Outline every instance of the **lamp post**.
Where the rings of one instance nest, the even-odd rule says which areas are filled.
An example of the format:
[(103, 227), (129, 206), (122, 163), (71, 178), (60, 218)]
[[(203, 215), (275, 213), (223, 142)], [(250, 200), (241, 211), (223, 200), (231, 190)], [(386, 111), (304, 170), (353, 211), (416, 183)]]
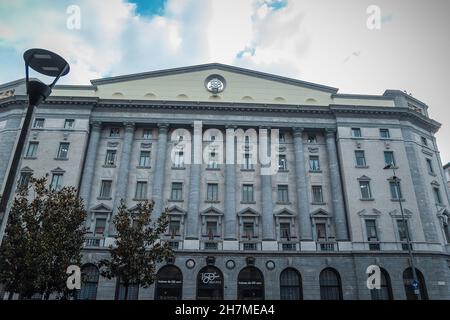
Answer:
[[(405, 228), (408, 250), (409, 255), (410, 265), (412, 269), (413, 283), (418, 284), (419, 283), (417, 277), (414, 260), (410, 237), (409, 230), (406, 219), (404, 214), (401, 197), (400, 184), (399, 180), (395, 172), (395, 167), (392, 163), (385, 166), (384, 169), (393, 169), (393, 176), (392, 178), (395, 184), (396, 188), (396, 193), (400, 208), (403, 223), (403, 227)], [(416, 288), (411, 284), (412, 289), (418, 300), (422, 299), (421, 298), (420, 285)]]
[[(15, 149), (11, 165), (7, 176), (5, 185), (2, 196), (0, 200), (0, 217), (1, 221), (0, 230), (0, 244), (1, 244), (7, 221), (7, 209), (9, 200), (11, 196), (14, 181), (24, 146), (25, 141), (33, 114), (34, 109), (51, 94), (53, 88), (60, 77), (68, 74), (70, 68), (68, 63), (60, 56), (48, 50), (34, 48), (26, 51), (23, 56), (25, 62), (26, 84), (26, 90), (28, 97), (28, 105), (26, 113)], [(29, 68), (43, 75), (55, 78), (51, 84), (47, 85), (36, 79), (29, 79)]]

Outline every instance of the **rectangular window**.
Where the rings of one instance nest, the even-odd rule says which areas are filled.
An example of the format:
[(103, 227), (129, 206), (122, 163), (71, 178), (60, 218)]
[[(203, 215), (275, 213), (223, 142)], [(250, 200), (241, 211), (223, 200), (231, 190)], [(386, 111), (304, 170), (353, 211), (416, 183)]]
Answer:
[(316, 225), (316, 229), (317, 239), (320, 240), (325, 240), (327, 239), (326, 224), (324, 223), (317, 223)]
[(208, 168), (215, 169), (219, 168), (218, 167), (217, 154), (215, 152), (211, 152), (209, 155)]
[(65, 143), (60, 143), (57, 158), (60, 159), (67, 159), (68, 157), (69, 145), (71, 144), (63, 142)]
[(390, 138), (390, 134), (389, 129), (380, 129), (380, 137), (386, 139)]
[(398, 219), (397, 221), (397, 225), (399, 234), (400, 241), (407, 241), (407, 231), (408, 223), (402, 219)]
[(37, 150), (39, 143), (40, 142), (29, 142), (28, 149), (27, 147), (26, 157), (33, 158), (31, 157), (36, 157)]
[(284, 203), (288, 203), (289, 202), (288, 191), (288, 185), (278, 185), (278, 202)]
[(97, 235), (104, 235), (106, 224), (106, 219), (104, 218), (97, 218), (96, 220), (94, 233)]
[(143, 133), (142, 137), (145, 139), (152, 139), (152, 130), (150, 129), (143, 129)]
[(370, 186), (370, 182), (368, 181), (360, 181), (359, 184), (360, 184), (361, 194), (362, 199), (371, 199), (372, 197)]
[(37, 118), (34, 120), (34, 124), (33, 127), (36, 128), (44, 128), (44, 125), (45, 119), (41, 118)]
[(243, 187), (243, 202), (252, 202), (254, 201), (253, 192), (253, 185), (251, 184), (244, 184)]
[(174, 182), (172, 183), (171, 196), (171, 200), (182, 200), (182, 183), (178, 182)]
[(170, 220), (169, 225), (169, 235), (173, 237), (175, 236), (179, 236), (180, 234), (180, 221), (176, 220)]
[(283, 240), (284, 239), (290, 240), (291, 236), (290, 227), (290, 223), (280, 223), (280, 236)]
[(374, 219), (369, 219), (365, 220), (367, 236), (367, 240), (370, 241), (378, 241), (377, 231), (376, 224), (376, 220)]
[(146, 199), (147, 197), (147, 182), (143, 181), (138, 181), (136, 186), (136, 190), (135, 197), (137, 199)]
[(384, 151), (385, 166), (386, 165), (391, 165), (395, 166), (396, 164), (393, 151)]
[(244, 222), (243, 227), (244, 237), (248, 239), (252, 239), (254, 236), (254, 223), (252, 222)]
[(247, 153), (245, 153), (244, 156), (244, 163), (243, 168), (246, 170), (251, 170), (253, 169), (252, 158), (251, 154)]
[(108, 136), (113, 137), (119, 137), (120, 135), (120, 128), (111, 128), (110, 131), (110, 135)]
[(74, 124), (75, 120), (73, 119), (66, 119), (64, 124), (64, 128), (66, 129), (70, 129), (74, 128)]
[(442, 201), (440, 193), (440, 189), (438, 187), (434, 187), (433, 190), (433, 192), (436, 204), (442, 204)]
[(309, 134), (308, 137), (308, 143), (316, 143), (317, 141), (316, 135), (312, 134)]
[(116, 150), (107, 150), (105, 160), (105, 165), (110, 166), (115, 165), (116, 154)]
[(352, 137), (358, 138), (362, 137), (361, 130), (360, 128), (351, 128), (351, 131)]
[(426, 138), (422, 136), (421, 139), (421, 141), (422, 145), (427, 146), (428, 146), (428, 143), (427, 138)]
[(206, 226), (206, 228), (207, 234), (210, 240), (212, 240), (215, 238), (213, 237), (217, 235), (217, 222), (215, 221), (207, 221)]
[(313, 202), (316, 203), (323, 203), (323, 197), (322, 186), (312, 186)]
[(18, 189), (27, 188), (29, 184), (31, 176), (31, 173), (27, 172), (22, 172), (20, 175), (19, 181), (18, 184)]
[(400, 184), (394, 181), (390, 181), (389, 184), (390, 186), (391, 198), (397, 200), (402, 198), (402, 196)]
[(428, 171), (429, 173), (434, 174), (434, 168), (432, 162), (432, 160), (428, 158), (426, 158), (426, 160)]
[(184, 166), (184, 152), (182, 151), (177, 151), (179, 152), (175, 152), (175, 162), (174, 167), (177, 168), (183, 168)]
[(218, 201), (218, 184), (207, 183), (207, 201)]
[(310, 156), (309, 158), (310, 170), (313, 171), (320, 171), (319, 157), (317, 156)]
[(280, 154), (278, 158), (279, 171), (280, 170), (287, 170), (287, 160), (286, 155)]
[(111, 189), (112, 181), (110, 180), (102, 180), (101, 184), (100, 197), (101, 198), (110, 198), (111, 196)]
[(52, 177), (51, 183), (50, 186), (51, 190), (53, 190), (57, 191), (61, 189), (62, 185), (63, 178), (63, 174), (61, 173), (54, 173)]
[(356, 166), (360, 167), (364, 167), (366, 166), (365, 153), (366, 152), (362, 151), (358, 150), (359, 151), (355, 151), (355, 154)]
[(141, 151), (140, 154), (139, 162), (139, 166), (144, 167), (150, 167), (150, 151)]

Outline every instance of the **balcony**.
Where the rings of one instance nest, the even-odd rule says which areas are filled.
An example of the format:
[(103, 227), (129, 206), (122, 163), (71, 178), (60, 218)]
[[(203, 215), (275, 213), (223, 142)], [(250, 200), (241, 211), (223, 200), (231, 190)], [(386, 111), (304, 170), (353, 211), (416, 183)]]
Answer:
[(331, 241), (318, 241), (317, 244), (317, 249), (318, 251), (331, 252), (338, 251), (338, 246), (337, 242)]
[(103, 247), (104, 245), (105, 240), (103, 235), (95, 235), (97, 236), (91, 235), (87, 235), (85, 240), (84, 247)]

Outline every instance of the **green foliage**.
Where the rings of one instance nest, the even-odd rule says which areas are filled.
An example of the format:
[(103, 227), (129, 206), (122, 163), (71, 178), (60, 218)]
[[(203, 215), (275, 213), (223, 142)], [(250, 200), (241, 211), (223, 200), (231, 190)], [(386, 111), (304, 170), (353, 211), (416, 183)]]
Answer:
[(136, 284), (143, 287), (147, 287), (155, 281), (156, 273), (156, 265), (174, 254), (168, 244), (159, 240), (167, 228), (168, 224), (167, 212), (165, 212), (152, 224), (151, 215), (154, 202), (144, 201), (138, 203), (136, 209), (132, 210), (127, 209), (125, 202), (122, 200), (117, 213), (113, 218), (113, 222), (117, 231), (117, 237), (114, 246), (110, 246), (111, 259), (107, 259), (100, 261), (99, 266), (101, 275), (109, 279), (114, 278), (120, 279), (125, 288), (125, 299), (127, 299), (129, 284)]
[[(81, 265), (81, 251), (83, 247), (85, 231), (83, 224), (86, 218), (86, 213), (82, 200), (77, 197), (76, 189), (72, 187), (63, 187), (60, 191), (47, 189), (47, 181), (45, 177), (40, 179), (30, 178), (30, 189), (22, 189), (14, 200), (9, 216), (4, 239), (0, 248), (0, 282), (4, 284), (7, 291), (19, 293), (22, 298), (29, 298), (36, 294), (42, 294), (46, 300), (52, 292), (66, 298), (70, 294), (67, 289), (66, 282), (67, 278), (66, 269), (70, 264)], [(34, 195), (29, 197), (30, 190)]]

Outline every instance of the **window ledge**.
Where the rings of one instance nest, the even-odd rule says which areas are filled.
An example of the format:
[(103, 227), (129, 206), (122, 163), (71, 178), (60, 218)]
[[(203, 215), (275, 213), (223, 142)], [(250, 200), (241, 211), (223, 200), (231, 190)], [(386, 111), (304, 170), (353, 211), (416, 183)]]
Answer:
[(27, 157), (26, 155), (23, 159), (30, 160), (34, 160), (38, 158), (34, 156)]
[(97, 200), (112, 200), (112, 198), (110, 197), (97, 197)]
[(360, 198), (360, 201), (373, 201), (376, 199), (372, 198)]
[(136, 166), (137, 169), (149, 169), (152, 167), (150, 166)]
[(212, 167), (206, 167), (205, 169), (209, 171), (219, 171), (222, 169), (219, 167), (216, 168)]
[(182, 199), (178, 199), (180, 200), (176, 199), (168, 199), (168, 202), (184, 202), (184, 200)]
[(171, 169), (174, 170), (184, 170), (187, 168), (185, 167), (176, 167), (172, 166)]
[[(390, 169), (396, 169), (400, 168), (396, 165), (393, 167), (387, 168)], [(388, 166), (390, 164), (385, 164), (385, 166)]]
[(365, 138), (361, 137), (356, 137), (352, 136), (351, 139), (358, 140), (362, 140)]
[(205, 203), (220, 203), (220, 200), (205, 200)]
[(250, 172), (254, 172), (256, 170), (254, 169), (247, 169), (241, 168), (240, 171)]
[(405, 199), (403, 198), (399, 199), (391, 198), (391, 201), (396, 202), (400, 202), (398, 201), (405, 202)]
[(239, 203), (244, 204), (256, 204), (256, 201), (242, 201)]
[(309, 170), (310, 173), (322, 173), (322, 170)]
[(326, 202), (311, 202), (311, 205), (326, 205)]
[(289, 201), (277, 201), (276, 204), (279, 205), (289, 205), (292, 203)]
[(62, 161), (66, 161), (70, 159), (68, 158), (61, 158), (55, 157), (54, 160)]
[(116, 168), (116, 165), (102, 165), (103, 168)]
[(362, 166), (355, 165), (355, 168), (362, 169), (366, 169), (370, 167), (368, 165)]
[(132, 201), (143, 201), (150, 200), (148, 198), (133, 198)]
[(278, 172), (289, 172), (289, 170), (287, 169), (278, 169)]

